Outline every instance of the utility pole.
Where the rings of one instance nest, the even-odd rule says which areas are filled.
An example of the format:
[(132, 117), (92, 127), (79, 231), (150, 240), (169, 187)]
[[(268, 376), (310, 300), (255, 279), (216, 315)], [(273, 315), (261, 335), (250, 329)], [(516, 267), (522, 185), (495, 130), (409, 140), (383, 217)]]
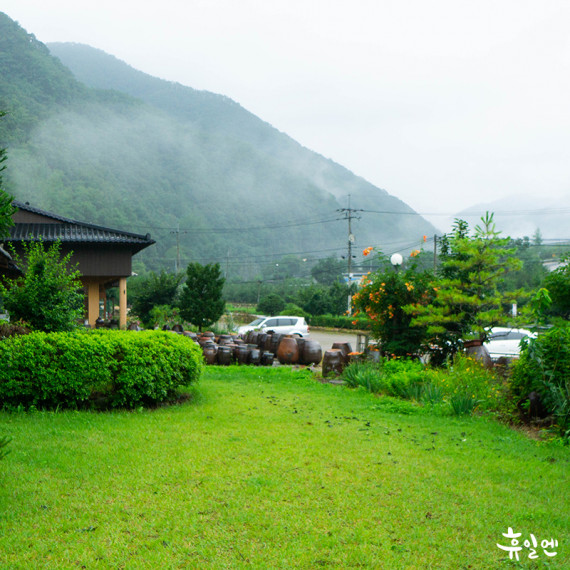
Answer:
[(172, 234), (176, 234), (176, 254), (175, 271), (177, 274), (180, 270), (181, 261), (180, 256), (180, 233), (188, 233), (188, 230), (180, 230), (179, 222), (176, 229), (169, 232)]
[[(349, 288), (352, 282), (352, 248), (355, 241), (354, 235), (352, 232), (352, 219), (360, 219), (360, 217), (355, 215), (356, 212), (362, 212), (362, 209), (355, 209), (351, 208), (350, 201), (351, 196), (348, 194), (348, 207), (339, 209), (337, 211), (344, 214), (344, 218), (348, 220), (348, 255), (347, 260), (348, 282)], [(348, 310), (350, 315), (351, 309), (351, 298), (349, 293), (348, 300)]]

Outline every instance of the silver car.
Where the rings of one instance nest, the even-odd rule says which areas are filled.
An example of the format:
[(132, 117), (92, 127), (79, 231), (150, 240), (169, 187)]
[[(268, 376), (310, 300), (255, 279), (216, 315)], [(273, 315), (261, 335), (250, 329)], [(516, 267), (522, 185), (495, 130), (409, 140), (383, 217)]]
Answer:
[(493, 360), (496, 360), (501, 357), (514, 358), (518, 357), (520, 353), (520, 343), (522, 339), (529, 338), (535, 338), (537, 334), (525, 329), (515, 329), (500, 327), (496, 327), (491, 329), (488, 339), (484, 344)]
[(236, 330), (240, 334), (244, 334), (252, 330), (260, 330), (266, 332), (271, 331), (282, 334), (289, 334), (304, 337), (309, 334), (309, 328), (304, 318), (296, 316), (280, 316), (270, 317), (259, 317), (247, 325), (241, 326)]

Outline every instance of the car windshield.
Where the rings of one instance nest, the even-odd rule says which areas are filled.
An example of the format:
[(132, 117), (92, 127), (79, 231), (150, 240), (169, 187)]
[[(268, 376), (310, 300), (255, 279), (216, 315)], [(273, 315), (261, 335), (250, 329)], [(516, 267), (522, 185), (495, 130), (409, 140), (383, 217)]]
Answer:
[(265, 319), (265, 317), (261, 317), (256, 319), (250, 323), (249, 322), (249, 326), (254, 326), (258, 325), (264, 321)]

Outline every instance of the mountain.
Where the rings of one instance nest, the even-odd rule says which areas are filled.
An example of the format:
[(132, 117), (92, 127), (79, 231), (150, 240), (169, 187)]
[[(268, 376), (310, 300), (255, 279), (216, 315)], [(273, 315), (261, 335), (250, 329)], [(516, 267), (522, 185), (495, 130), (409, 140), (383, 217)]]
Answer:
[(8, 147), (7, 189), (20, 200), (68, 217), (141, 233), (150, 232), (158, 244), (140, 255), (140, 269), (173, 268), (178, 257), (183, 265), (191, 261), (221, 261), (230, 275), (251, 279), (265, 266), (288, 254), (313, 260), (345, 252), (348, 237), (345, 207), (350, 193), (352, 209), (366, 210), (351, 221), (356, 250), (379, 243), (386, 252), (419, 244), (423, 234), (434, 234), (435, 228), (400, 200), (339, 165), (302, 146), (227, 97), (153, 78), (92, 47), (75, 44), (50, 44), (49, 48), (0, 12), (0, 108), (9, 112), (9, 118), (0, 122), (0, 146)]
[(546, 198), (538, 196), (524, 195), (515, 195), (487, 203), (480, 203), (461, 211), (455, 216), (467, 221), (471, 227), (475, 226), (486, 211), (493, 212), (497, 229), (503, 234), (514, 238), (531, 237), (538, 233), (543, 239), (560, 240), (570, 240), (570, 233), (568, 229), (568, 215), (570, 211), (570, 194), (556, 198)]

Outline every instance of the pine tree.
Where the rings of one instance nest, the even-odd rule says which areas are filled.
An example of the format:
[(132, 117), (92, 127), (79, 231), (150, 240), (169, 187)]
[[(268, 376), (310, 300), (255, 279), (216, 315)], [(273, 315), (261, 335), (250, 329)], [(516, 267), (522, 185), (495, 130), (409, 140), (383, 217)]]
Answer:
[(520, 292), (501, 293), (498, 287), (507, 272), (520, 269), (521, 263), (519, 259), (513, 256), (515, 249), (506, 247), (510, 242), (510, 238), (500, 238), (500, 232), (495, 230), (493, 215), (488, 213), (481, 219), (481, 224), (476, 226), (472, 238), (466, 221), (457, 220), (451, 233), (443, 238), (440, 258), (441, 264), (437, 277), (433, 284), (435, 296), (429, 304), (409, 306), (405, 309), (414, 316), (411, 325), (426, 327), (431, 346), (436, 345), (440, 352), (445, 355), (456, 352), (462, 345), (463, 341), (470, 338), (478, 338), (483, 342), (492, 327), (505, 322), (508, 317), (505, 308)]

